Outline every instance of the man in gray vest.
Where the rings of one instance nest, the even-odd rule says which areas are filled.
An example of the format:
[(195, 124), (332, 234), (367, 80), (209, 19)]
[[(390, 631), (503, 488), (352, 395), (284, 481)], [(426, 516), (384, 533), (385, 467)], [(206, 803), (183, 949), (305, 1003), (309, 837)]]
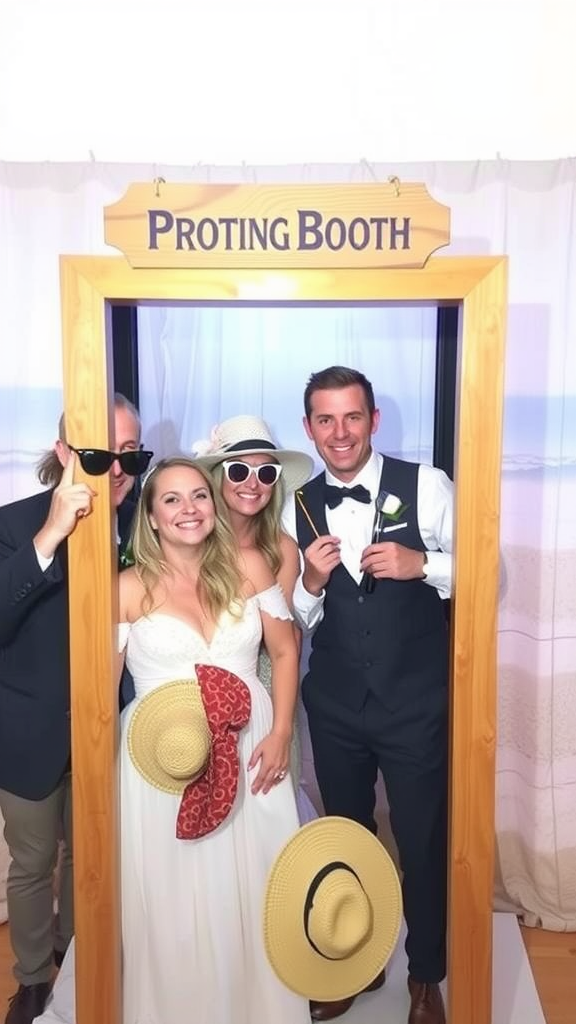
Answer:
[[(361, 372), (343, 367), (331, 367), (312, 375), (306, 388), (304, 425), (327, 469), (304, 486), (295, 502), (293, 523), (303, 558), (303, 571), (294, 591), (294, 608), (303, 628), (314, 633), (308, 672), (303, 681), (302, 694), (308, 717), (316, 774), (326, 814), (350, 817), (375, 833), (375, 787), (378, 771), (383, 774), (403, 876), (403, 894), (407, 931), (410, 1007), (408, 1024), (445, 1024), (445, 1014), (439, 983), (445, 975), (447, 843), (448, 656), (448, 628), (443, 600), (451, 595), (452, 484), (443, 471), (377, 454), (370, 443), (379, 423), (372, 386)], [(334, 1003), (311, 1003), (312, 1020), (330, 1020), (345, 1013), (355, 1000), (351, 998)], [(383, 983), (383, 975), (370, 986), (371, 991)]]

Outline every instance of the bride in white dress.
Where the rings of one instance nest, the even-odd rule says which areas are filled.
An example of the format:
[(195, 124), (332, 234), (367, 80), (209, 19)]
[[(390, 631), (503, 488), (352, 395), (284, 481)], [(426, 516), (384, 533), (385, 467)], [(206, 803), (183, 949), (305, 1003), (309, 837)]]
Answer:
[[(226, 521), (217, 514), (210, 479), (188, 459), (178, 457), (162, 461), (145, 480), (136, 516), (134, 539), (135, 566), (120, 577), (121, 631), (127, 634), (126, 662), (134, 678), (136, 698), (123, 712), (120, 758), (123, 979), (123, 1024), (253, 1024), (268, 1020), (278, 1024), (309, 1024), (309, 1003), (286, 989), (274, 974), (265, 956), (262, 933), (262, 904), (268, 872), (279, 850), (299, 826), (293, 787), (287, 774), (297, 683), (297, 652), (287, 604), (260, 552), (243, 551), (240, 566)], [(163, 792), (147, 783), (131, 761), (126, 742), (129, 720), (144, 696), (168, 681), (193, 677), (196, 664), (217, 665), (238, 675), (250, 689), (251, 705), (249, 724), (238, 734), (240, 777), (233, 809), (218, 828), (197, 840), (176, 839), (176, 821), (181, 797)], [(38, 1021), (74, 1024), (73, 944), (56, 983), (52, 1000)], [(256, 664), (262, 636), (273, 665), (272, 701), (256, 675)]]

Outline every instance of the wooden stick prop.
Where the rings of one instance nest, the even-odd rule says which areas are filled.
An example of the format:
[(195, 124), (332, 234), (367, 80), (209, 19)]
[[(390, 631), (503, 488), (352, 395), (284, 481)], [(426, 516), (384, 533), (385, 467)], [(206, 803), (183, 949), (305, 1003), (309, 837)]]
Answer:
[(320, 536), (304, 503), (303, 500), (301, 491), (296, 491), (295, 496), (316, 538)]

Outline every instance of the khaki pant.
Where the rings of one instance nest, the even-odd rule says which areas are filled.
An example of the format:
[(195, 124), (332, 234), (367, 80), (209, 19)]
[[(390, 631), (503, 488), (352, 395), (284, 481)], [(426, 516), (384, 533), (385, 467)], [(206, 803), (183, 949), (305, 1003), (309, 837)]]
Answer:
[[(5, 821), (4, 835), (12, 858), (8, 873), (7, 890), (8, 914), (11, 943), (16, 959), (14, 974), (19, 983), (29, 985), (50, 980), (53, 970), (53, 950), (65, 951), (73, 933), (72, 838), (71, 776), (67, 773), (53, 792), (43, 800), (35, 801), (25, 799), (0, 789), (0, 809)], [(54, 874), (61, 840), (62, 844), (58, 908), (58, 915), (54, 918)]]

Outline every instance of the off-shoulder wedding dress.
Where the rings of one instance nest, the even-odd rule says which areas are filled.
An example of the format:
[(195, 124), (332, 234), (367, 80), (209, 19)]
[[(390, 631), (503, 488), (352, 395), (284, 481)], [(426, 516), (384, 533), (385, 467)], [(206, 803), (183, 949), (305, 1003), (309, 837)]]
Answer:
[[(249, 787), (257, 769), (247, 772), (248, 759), (258, 742), (270, 731), (272, 720), (271, 698), (257, 676), (257, 659), (262, 636), (261, 613), (287, 619), (289, 612), (278, 584), (246, 601), (241, 619), (224, 612), (209, 643), (185, 621), (156, 611), (129, 625), (125, 659), (135, 683), (136, 698), (122, 714), (120, 757), (123, 983), (123, 1024), (295, 1024), (309, 1024), (308, 1002), (287, 990), (275, 976), (265, 956), (262, 932), (262, 907), (267, 874), (278, 852), (299, 826), (293, 785), (289, 776), (265, 795), (252, 795)], [(240, 779), (233, 810), (219, 828), (199, 840), (177, 840), (175, 830), (180, 797), (159, 791), (146, 782), (131, 762), (126, 742), (128, 724), (140, 698), (168, 681), (191, 677), (196, 663), (217, 665), (234, 672), (248, 685), (251, 695), (251, 720), (239, 735)], [(38, 1021), (42, 1024), (74, 1024), (74, 948), (72, 943), (57, 980), (50, 1003)]]

